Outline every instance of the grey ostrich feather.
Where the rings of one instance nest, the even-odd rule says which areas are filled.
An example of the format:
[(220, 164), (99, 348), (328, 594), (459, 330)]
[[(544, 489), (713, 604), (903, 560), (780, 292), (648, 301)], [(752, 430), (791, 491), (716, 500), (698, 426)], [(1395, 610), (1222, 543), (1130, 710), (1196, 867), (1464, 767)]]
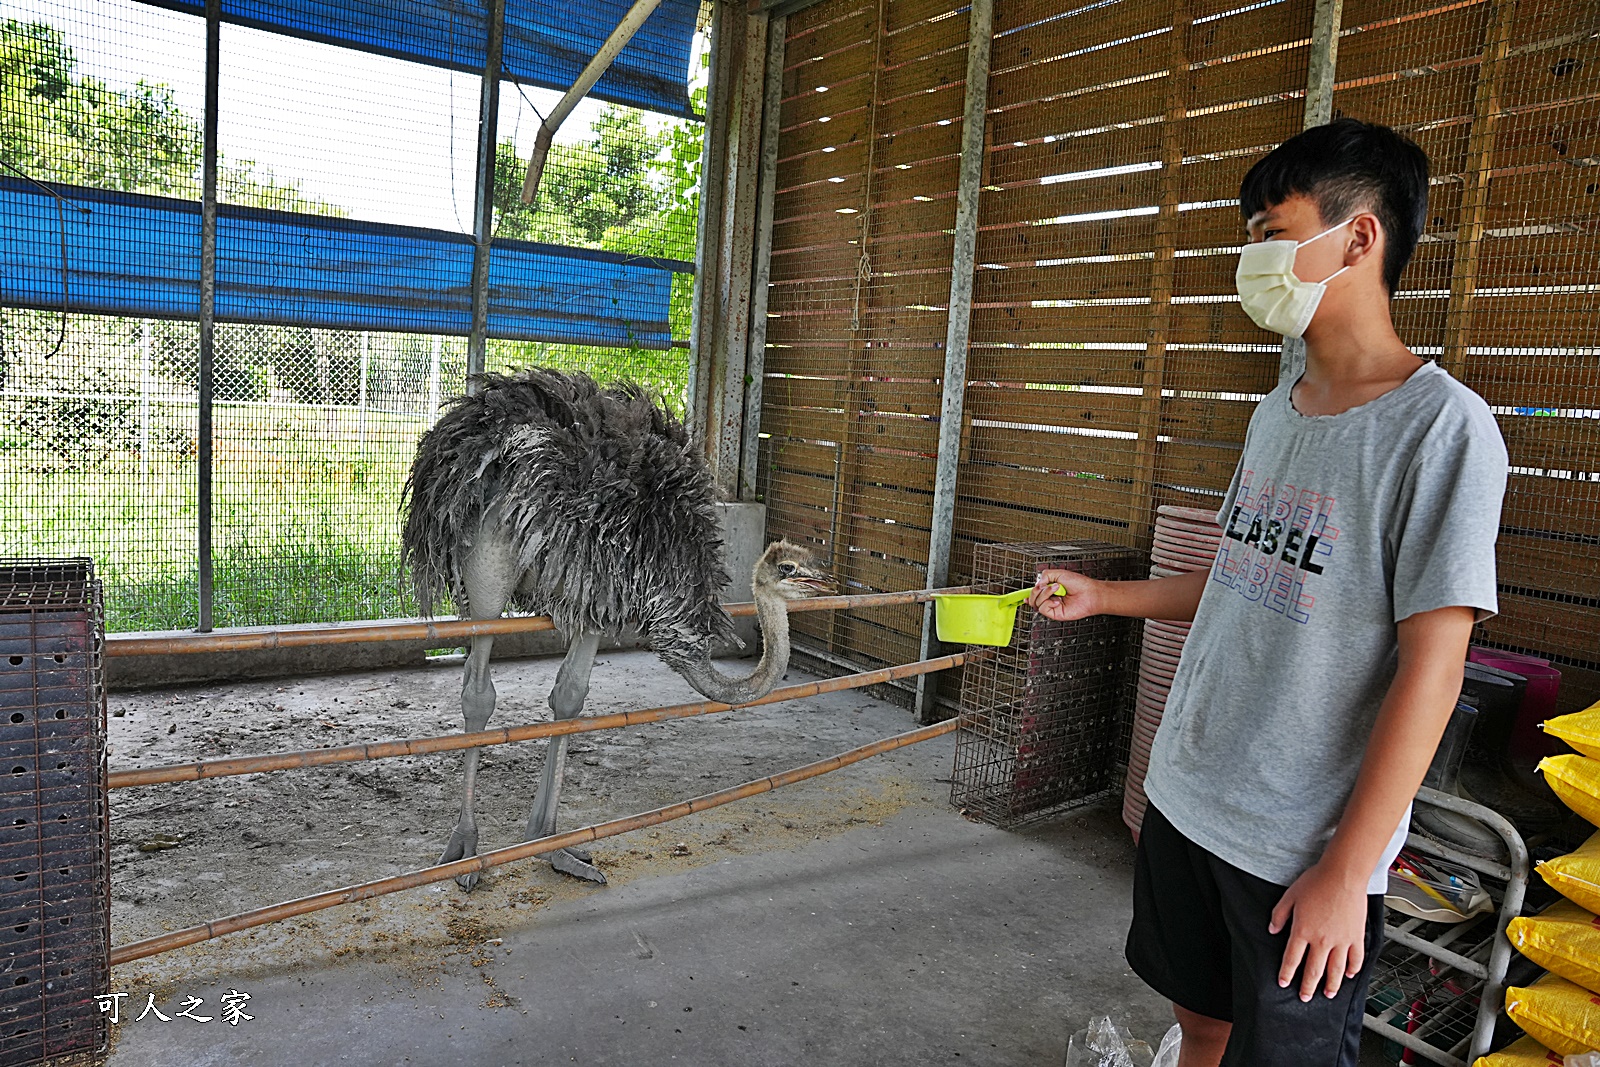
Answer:
[(614, 634), (635, 627), (668, 665), (680, 670), (704, 660), (710, 642), (733, 637), (733, 625), (716, 598), (728, 581), (714, 503), (719, 497), (710, 470), (681, 423), (634, 383), (600, 386), (587, 375), (537, 368), (512, 375), (486, 374), (480, 392), (458, 398), (422, 438), (405, 488), (402, 557), (413, 575), (421, 611), (431, 616), (448, 595), (464, 615), (468, 609), (462, 562), (485, 517), (497, 518), (511, 534), (520, 569), (537, 575), (537, 583), (520, 585), (511, 599), (517, 609), (550, 615), (562, 631)]

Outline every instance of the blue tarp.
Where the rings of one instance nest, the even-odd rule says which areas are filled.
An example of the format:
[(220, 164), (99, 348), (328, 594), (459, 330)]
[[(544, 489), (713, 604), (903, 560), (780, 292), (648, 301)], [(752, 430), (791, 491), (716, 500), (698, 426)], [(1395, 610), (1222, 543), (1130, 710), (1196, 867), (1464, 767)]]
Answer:
[[(217, 320), (346, 329), (465, 334), (469, 329), (473, 241), (458, 233), (219, 204), (216, 309)], [(504, 339), (665, 348), (671, 341), (668, 313), (672, 274), (692, 264), (521, 241), (495, 241), (490, 252), (489, 336)], [(200, 206), (194, 201), (53, 185), (66, 200), (67, 308), (73, 312), (148, 317), (196, 318), (199, 310)], [(62, 307), (61, 227), (55, 198), (31, 183), (3, 177), (0, 183), (0, 304), (53, 310)]]
[[(222, 19), (226, 22), (481, 75), (485, 61), (487, 10), (481, 0), (397, 0), (381, 3), (358, 0), (222, 0)], [(575, 0), (561, 4), (544, 0), (507, 0), (503, 57), (505, 75), (519, 82), (565, 91), (629, 8), (631, 0)], [(664, 0), (590, 93), (600, 99), (674, 115), (691, 116), (686, 86), (691, 43), (699, 10), (699, 0)], [(158, 6), (197, 15), (205, 14), (202, 0), (144, 0)]]

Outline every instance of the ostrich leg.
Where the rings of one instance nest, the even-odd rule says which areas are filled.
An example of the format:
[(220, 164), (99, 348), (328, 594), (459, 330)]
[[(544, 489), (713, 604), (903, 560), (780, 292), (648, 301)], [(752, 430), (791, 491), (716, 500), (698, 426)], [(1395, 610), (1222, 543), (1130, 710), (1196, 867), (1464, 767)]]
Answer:
[[(569, 719), (580, 715), (587, 696), (600, 635), (578, 631), (571, 639), (548, 702), (557, 720)], [(547, 750), (540, 788), (528, 819), (527, 836), (529, 840), (552, 835), (556, 830), (559, 796), (564, 775), (567, 737), (562, 735), (551, 739)], [(593, 863), (589, 853), (577, 848), (568, 848), (551, 854), (549, 858), (554, 869), (572, 876), (604, 884), (606, 877)]]
[[(462, 564), (470, 617), (476, 620), (494, 619), (501, 616), (518, 579), (512, 548), (498, 526), (484, 525), (472, 550)], [(465, 733), (484, 731), (496, 705), (496, 691), (490, 676), (490, 659), (494, 638), (486, 635), (472, 638), (463, 674), (462, 701)], [(444, 863), (476, 855), (478, 836), (473, 805), (480, 750), (472, 747), (465, 752), (462, 803), (458, 821), (438, 862)], [(471, 891), (480, 879), (478, 872), (469, 872), (454, 879), (463, 889)]]

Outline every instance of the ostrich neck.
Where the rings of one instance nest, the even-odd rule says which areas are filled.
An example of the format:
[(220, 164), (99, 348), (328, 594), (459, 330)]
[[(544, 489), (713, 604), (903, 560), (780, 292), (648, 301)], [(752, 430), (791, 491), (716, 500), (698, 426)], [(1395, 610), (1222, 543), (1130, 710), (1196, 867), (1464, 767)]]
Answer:
[(746, 678), (733, 678), (721, 673), (710, 661), (709, 647), (703, 659), (683, 669), (681, 673), (693, 688), (710, 699), (730, 704), (741, 704), (764, 697), (775, 688), (787, 669), (790, 655), (789, 625), (786, 604), (782, 597), (770, 592), (757, 591), (754, 596), (763, 642), (763, 651), (753, 672)]

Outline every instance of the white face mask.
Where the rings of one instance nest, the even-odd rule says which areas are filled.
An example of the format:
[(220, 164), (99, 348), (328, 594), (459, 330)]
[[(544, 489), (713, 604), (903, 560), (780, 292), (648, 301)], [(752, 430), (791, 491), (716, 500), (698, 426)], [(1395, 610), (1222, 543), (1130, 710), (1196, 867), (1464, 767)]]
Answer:
[(1306, 282), (1295, 276), (1293, 269), (1298, 249), (1349, 224), (1354, 219), (1348, 219), (1304, 241), (1270, 240), (1242, 245), (1236, 273), (1236, 284), (1243, 310), (1261, 328), (1293, 338), (1301, 337), (1310, 323), (1329, 282), (1349, 268), (1347, 264), (1321, 282)]

